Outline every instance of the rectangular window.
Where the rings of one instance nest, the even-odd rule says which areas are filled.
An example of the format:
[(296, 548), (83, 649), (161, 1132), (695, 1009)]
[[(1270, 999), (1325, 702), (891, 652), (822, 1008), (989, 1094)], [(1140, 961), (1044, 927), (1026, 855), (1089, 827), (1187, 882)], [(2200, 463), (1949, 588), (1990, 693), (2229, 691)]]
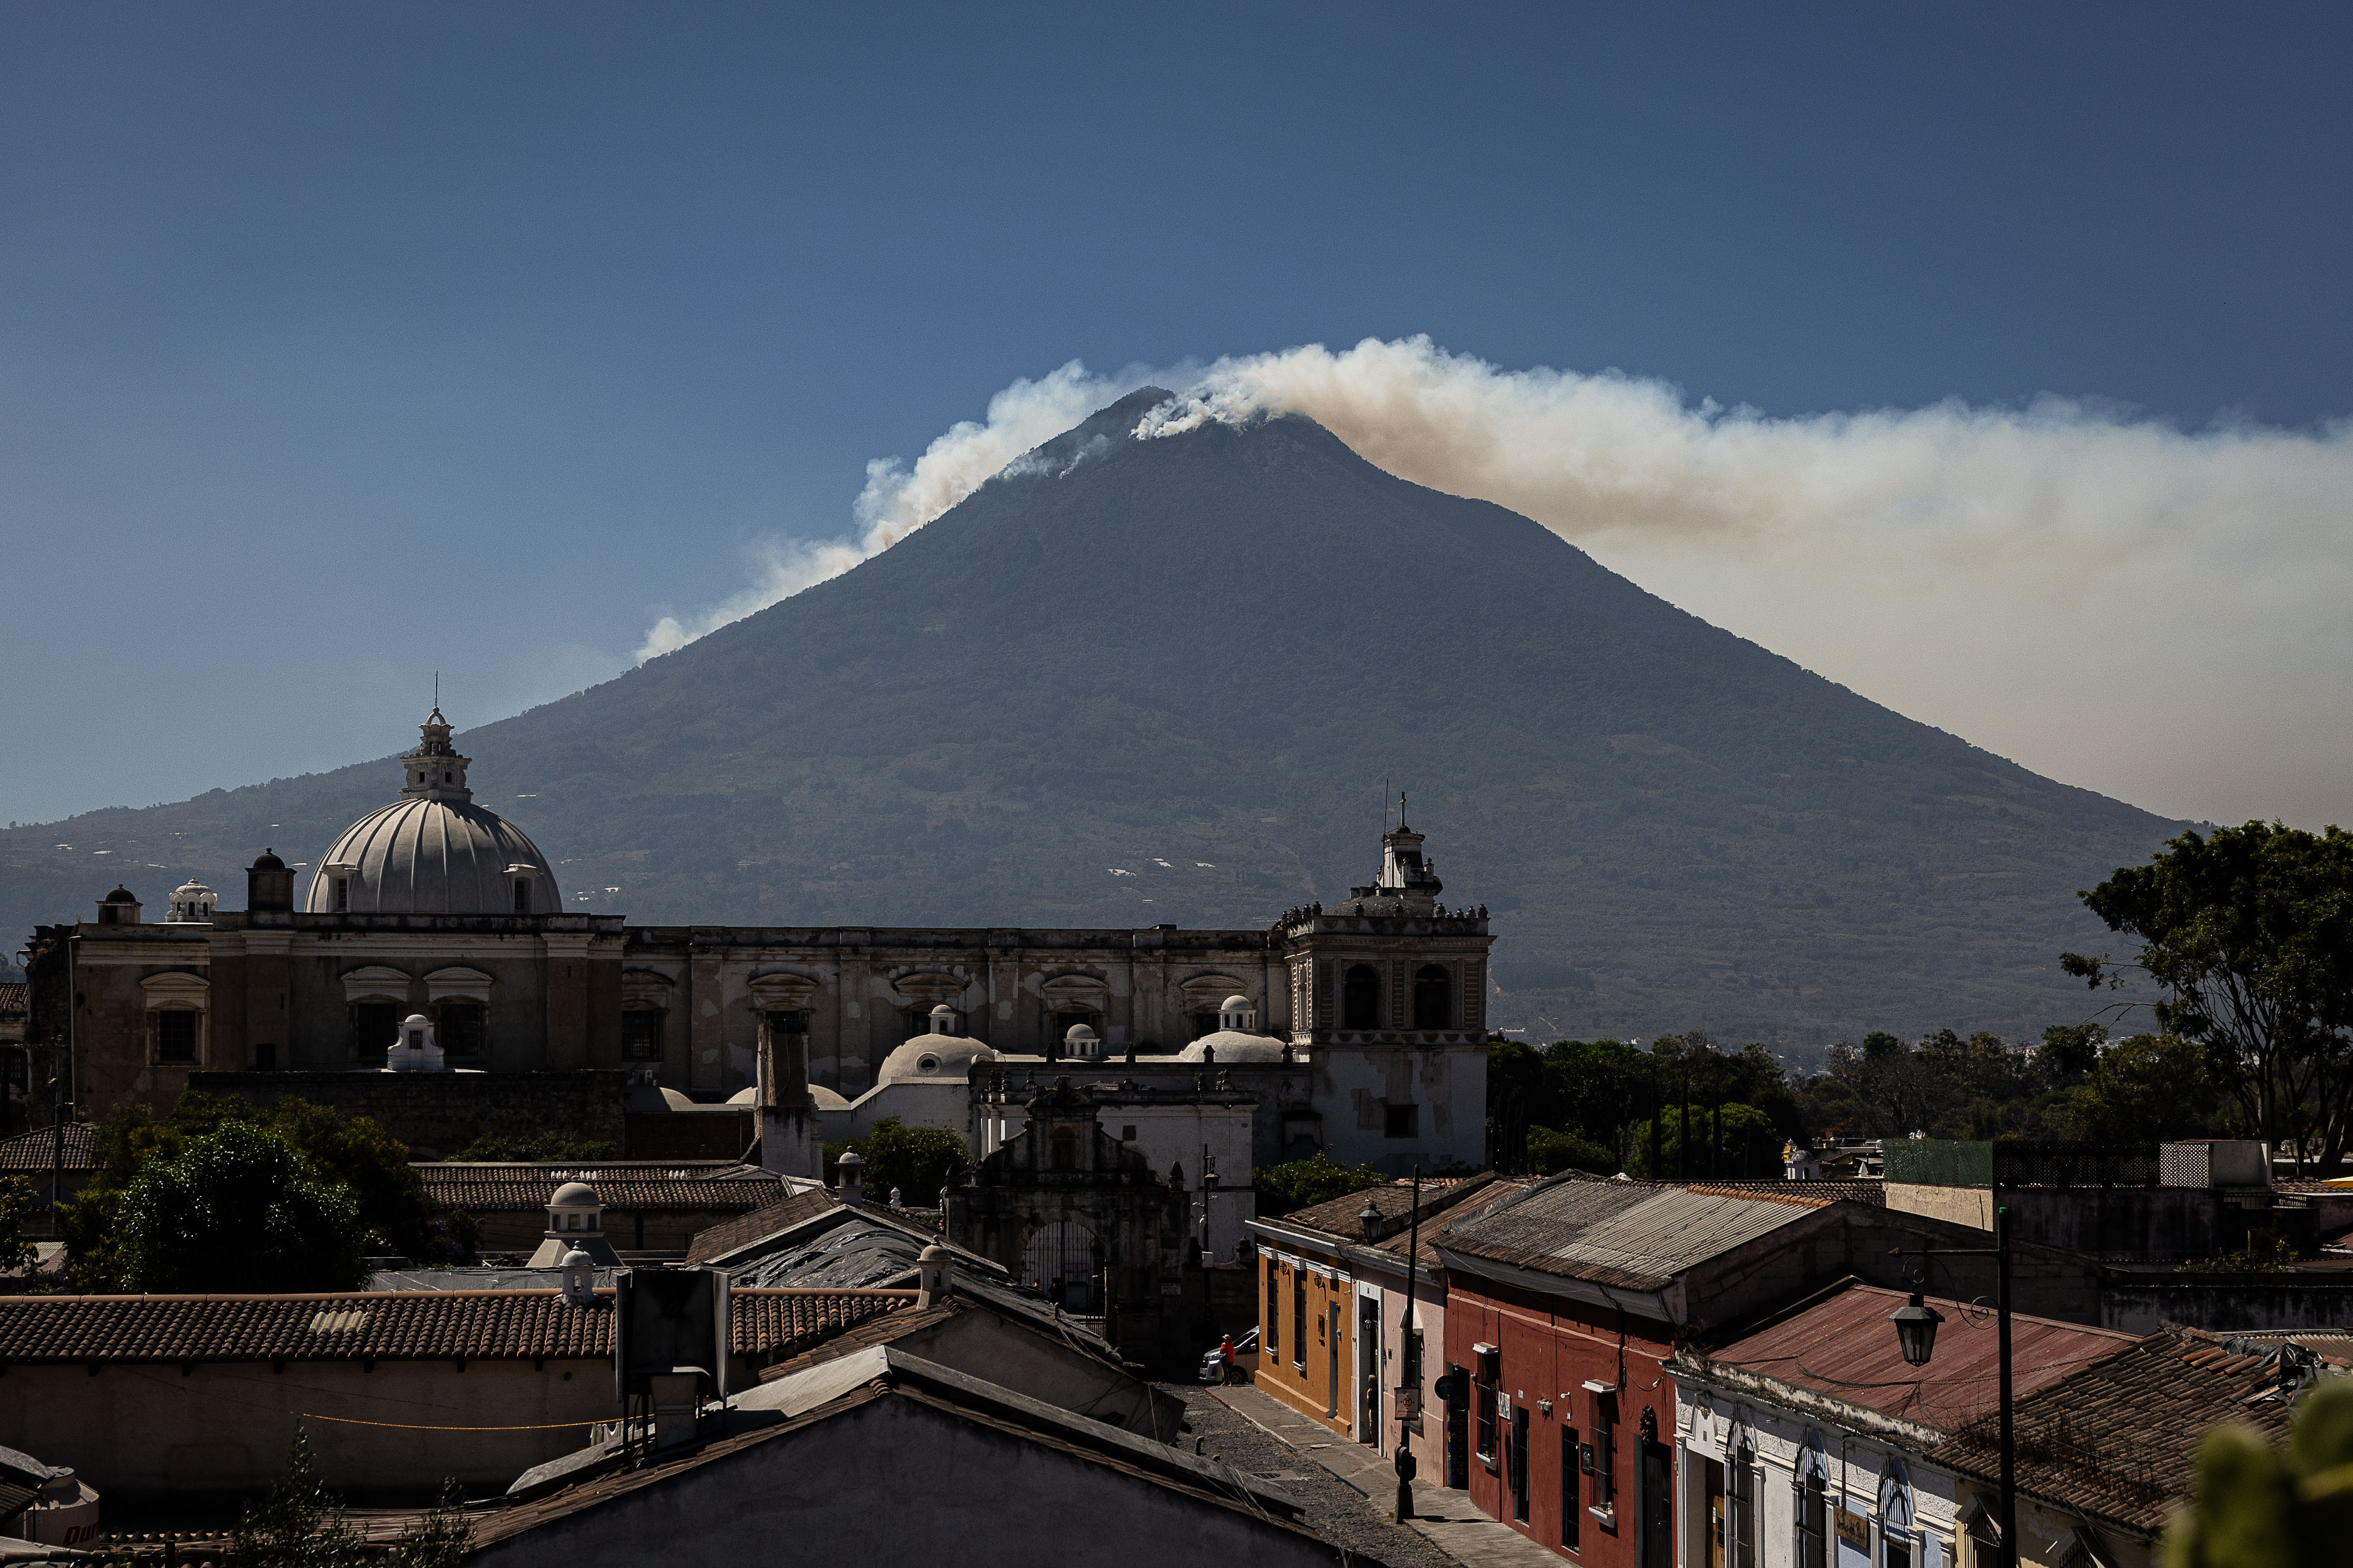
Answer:
[(1385, 1136), (1388, 1138), (1418, 1138), (1418, 1105), (1391, 1105), (1385, 1106)]
[(1267, 1361), (1271, 1365), (1280, 1362), (1280, 1323), (1282, 1306), (1280, 1267), (1274, 1258), (1269, 1257), (1266, 1269), (1264, 1327), (1264, 1349)]
[(195, 1063), (197, 1054), (197, 1014), (192, 1010), (175, 1009), (157, 1013), (157, 1060), (168, 1063)]
[(1594, 1419), (1595, 1424), (1593, 1506), (1596, 1510), (1608, 1510), (1614, 1507), (1615, 1410), (1615, 1394), (1596, 1394)]
[(1731, 1452), (1730, 1484), (1725, 1504), (1729, 1514), (1726, 1568), (1757, 1568), (1756, 1506), (1757, 1470), (1754, 1450), (1743, 1447)]
[(1559, 1483), (1560, 1545), (1574, 1552), (1579, 1545), (1581, 1510), (1578, 1480), (1579, 1447), (1577, 1429), (1564, 1425), (1560, 1430)]
[(622, 1043), (624, 1058), (632, 1061), (659, 1061), (662, 1058), (665, 1013), (660, 1009), (645, 1008), (623, 1012), (622, 1017)]
[(1912, 1568), (1912, 1550), (1909, 1542), (1888, 1540), (1883, 1542), (1883, 1568)]
[(514, 880), (513, 892), (513, 912), (520, 914), (530, 914), (531, 900), (531, 881), (527, 879), (519, 878)]
[(1806, 1478), (1798, 1489), (1795, 1500), (1798, 1568), (1827, 1568), (1827, 1526), (1825, 1492), (1821, 1477), (1816, 1475)]
[(1509, 1458), (1509, 1479), (1514, 1521), (1525, 1523), (1530, 1517), (1528, 1463), (1529, 1431), (1529, 1409), (1522, 1404), (1514, 1407), (1512, 1416)]
[(1495, 1466), (1497, 1415), (1497, 1390), (1493, 1384), (1482, 1382), (1475, 1384), (1473, 1393), (1475, 1433), (1475, 1451), (1481, 1461), (1492, 1469)]
[(1307, 1294), (1305, 1271), (1294, 1268), (1293, 1271), (1293, 1365), (1303, 1370), (1305, 1361)]
[(477, 1058), (483, 1054), (486, 1045), (486, 1006), (479, 1001), (450, 1001), (441, 1004), (438, 1011), (437, 1041), (447, 1058)]
[(334, 912), (347, 912), (349, 909), (349, 879), (339, 877), (334, 879)]

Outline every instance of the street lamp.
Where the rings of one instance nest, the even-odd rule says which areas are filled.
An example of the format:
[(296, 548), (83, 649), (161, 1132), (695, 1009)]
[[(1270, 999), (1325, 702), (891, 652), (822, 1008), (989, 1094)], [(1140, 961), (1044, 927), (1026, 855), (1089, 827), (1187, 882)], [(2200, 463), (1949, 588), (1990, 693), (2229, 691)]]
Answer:
[[(2000, 1203), (1998, 1179), (1992, 1190), (1995, 1247), (1977, 1249), (1894, 1248), (1891, 1255), (1918, 1257), (1992, 1257), (1997, 1264), (1997, 1300), (1999, 1431), (1999, 1531), (1998, 1563), (2000, 1568), (2017, 1568), (2016, 1504), (2010, 1292), (2010, 1254), (2007, 1207)], [(1930, 1360), (1941, 1314), (1925, 1305), (1921, 1291), (1913, 1291), (1909, 1304), (1890, 1315), (1905, 1362), (1917, 1368)]]
[(1922, 1291), (1913, 1291), (1908, 1305), (1891, 1314), (1890, 1321), (1895, 1327), (1902, 1352), (1907, 1363), (1915, 1367), (1926, 1364), (1932, 1354), (1937, 1326), (1943, 1320), (1942, 1314), (1925, 1305)]

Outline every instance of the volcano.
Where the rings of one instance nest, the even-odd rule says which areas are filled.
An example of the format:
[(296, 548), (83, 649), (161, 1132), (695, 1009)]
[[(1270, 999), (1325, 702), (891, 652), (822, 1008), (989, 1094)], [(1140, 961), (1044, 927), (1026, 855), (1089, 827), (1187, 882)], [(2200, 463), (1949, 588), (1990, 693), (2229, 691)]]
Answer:
[[(1704, 1030), (1799, 1051), (1873, 1028), (2034, 1031), (2082, 1010), (2055, 958), (2098, 933), (2074, 892), (2154, 849), (2179, 824), (2038, 774), (1886, 709), (1652, 596), (1529, 519), (1390, 477), (1301, 416), (1133, 439), (1140, 416), (1168, 395), (1147, 388), (1029, 456), (927, 526), (854, 570), (589, 690), (461, 735), (481, 797), (547, 849), (567, 905), (661, 923), (1251, 927), (1369, 879), (1399, 791), (1446, 883), (1445, 901), (1487, 905), (1497, 933), (1490, 1016), (1540, 1039)], [(0, 921), (83, 920), (119, 867), (152, 908), (186, 874), (240, 898), (239, 868), (267, 844), (306, 860), (389, 794), (395, 769), (383, 761), (0, 836)]]

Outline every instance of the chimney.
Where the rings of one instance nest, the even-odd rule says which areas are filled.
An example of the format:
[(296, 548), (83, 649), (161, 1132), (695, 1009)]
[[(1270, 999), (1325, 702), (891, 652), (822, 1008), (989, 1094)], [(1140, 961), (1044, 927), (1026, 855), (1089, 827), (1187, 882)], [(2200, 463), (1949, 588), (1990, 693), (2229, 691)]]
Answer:
[(951, 1256), (945, 1247), (935, 1243), (926, 1247), (918, 1258), (918, 1294), (915, 1305), (918, 1310), (932, 1307), (946, 1300), (951, 1293), (949, 1268)]
[(855, 1149), (846, 1151), (838, 1163), (838, 1198), (845, 1204), (859, 1204), (862, 1202), (862, 1167), (864, 1163)]

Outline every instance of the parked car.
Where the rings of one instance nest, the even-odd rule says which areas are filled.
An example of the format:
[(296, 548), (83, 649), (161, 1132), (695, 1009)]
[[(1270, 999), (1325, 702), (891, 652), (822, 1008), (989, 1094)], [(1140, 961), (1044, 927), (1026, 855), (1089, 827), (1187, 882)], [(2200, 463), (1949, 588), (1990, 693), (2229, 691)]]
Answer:
[[(1259, 1330), (1254, 1325), (1234, 1342), (1237, 1367), (1247, 1370), (1252, 1368), (1259, 1343)], [(1223, 1381), (1223, 1344), (1211, 1348), (1205, 1356), (1201, 1364), (1199, 1377), (1206, 1384), (1218, 1384)]]

